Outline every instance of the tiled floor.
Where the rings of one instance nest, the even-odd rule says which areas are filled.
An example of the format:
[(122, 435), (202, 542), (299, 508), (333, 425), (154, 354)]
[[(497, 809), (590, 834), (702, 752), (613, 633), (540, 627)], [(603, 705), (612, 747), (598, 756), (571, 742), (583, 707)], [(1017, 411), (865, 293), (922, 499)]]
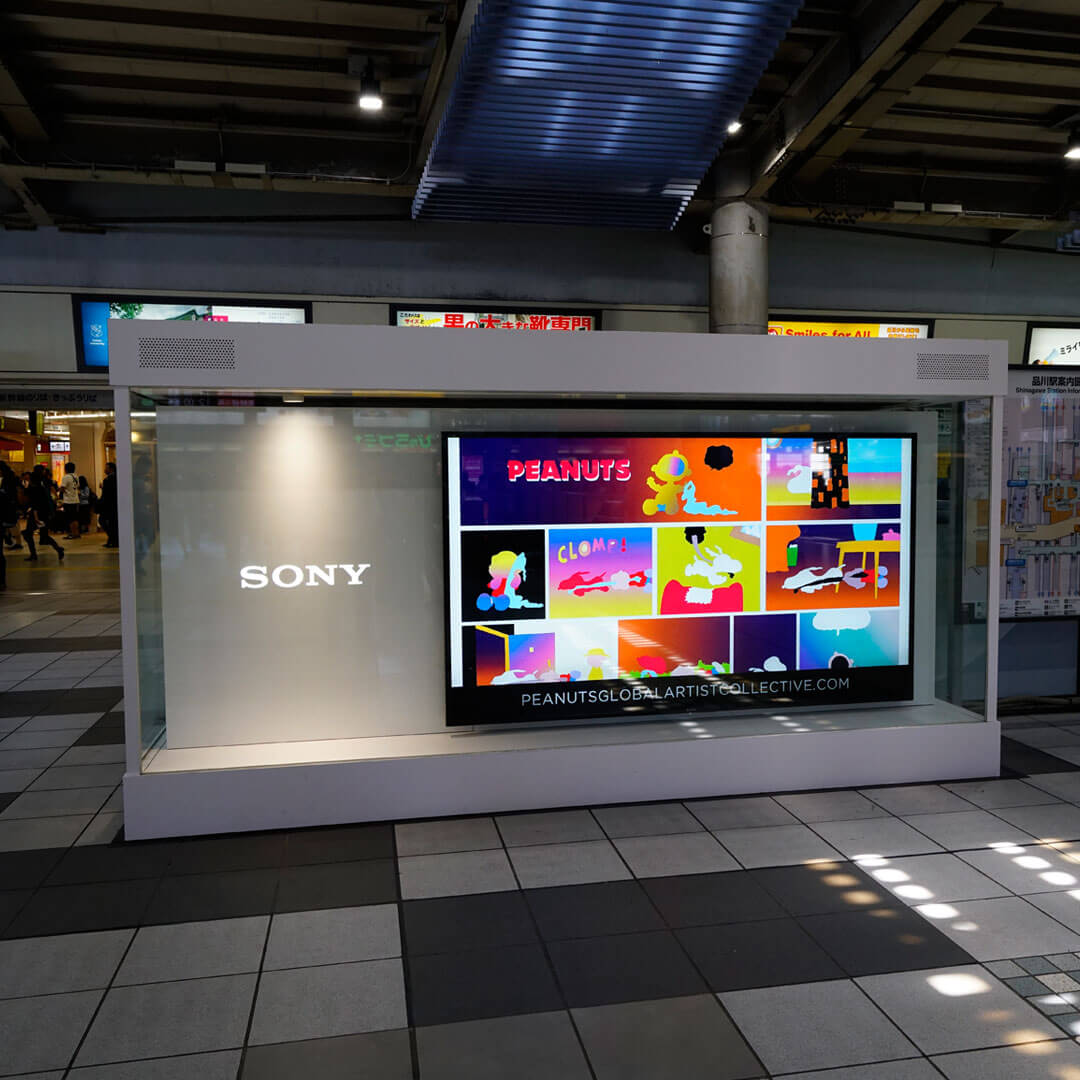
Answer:
[(1080, 716), (1008, 720), (1007, 777), (984, 781), (623, 806), (140, 843), (121, 840), (122, 711), (115, 598), (96, 552), (92, 587), (72, 592), (78, 573), (20, 571), (36, 587), (7, 594), (0, 626), (0, 1076), (82, 1080), (262, 1080), (362, 1078), (369, 1080), (937, 1080), (1073, 1080), (1080, 1066)]

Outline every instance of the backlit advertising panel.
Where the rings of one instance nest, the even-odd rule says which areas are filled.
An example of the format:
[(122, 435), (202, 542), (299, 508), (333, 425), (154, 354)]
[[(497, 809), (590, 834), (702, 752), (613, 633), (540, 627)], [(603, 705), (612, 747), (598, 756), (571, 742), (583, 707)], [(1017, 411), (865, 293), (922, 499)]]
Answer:
[(804, 321), (792, 320), (785, 317), (773, 317), (768, 324), (768, 334), (774, 336), (790, 336), (839, 337), (870, 339), (878, 338), (891, 339), (926, 339), (929, 335), (929, 323), (893, 322), (817, 321)]
[(447, 497), (448, 725), (533, 722), (761, 707), (910, 700), (913, 686), (910, 646), (913, 436), (815, 433), (795, 437), (648, 435), (450, 435), (445, 438)]

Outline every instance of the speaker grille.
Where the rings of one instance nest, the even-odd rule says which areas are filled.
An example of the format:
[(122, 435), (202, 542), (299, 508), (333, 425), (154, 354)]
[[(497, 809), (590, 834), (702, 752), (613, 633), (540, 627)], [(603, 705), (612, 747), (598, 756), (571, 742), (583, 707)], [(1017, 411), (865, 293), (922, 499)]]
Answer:
[(231, 370), (236, 368), (235, 341), (216, 339), (211, 340), (164, 337), (145, 337), (139, 339), (139, 355), (138, 368), (143, 369), (176, 369)]
[(920, 380), (955, 380), (990, 381), (990, 354), (949, 353), (935, 354), (916, 353), (916, 377)]

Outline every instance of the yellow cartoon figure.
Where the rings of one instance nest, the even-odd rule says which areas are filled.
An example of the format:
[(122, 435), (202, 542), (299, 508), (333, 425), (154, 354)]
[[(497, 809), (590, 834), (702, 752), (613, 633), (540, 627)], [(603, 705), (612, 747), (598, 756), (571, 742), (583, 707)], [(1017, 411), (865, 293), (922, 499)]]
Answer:
[(586, 653), (586, 658), (589, 665), (586, 680), (601, 680), (607, 677), (604, 671), (603, 662), (609, 658), (604, 649), (595, 646)]
[(662, 511), (670, 515), (676, 514), (680, 508), (679, 502), (684, 486), (691, 475), (691, 471), (688, 459), (676, 449), (662, 456), (651, 468), (657, 479), (650, 475), (646, 479), (646, 483), (655, 494), (655, 498), (645, 499), (642, 509), (645, 515), (652, 516)]

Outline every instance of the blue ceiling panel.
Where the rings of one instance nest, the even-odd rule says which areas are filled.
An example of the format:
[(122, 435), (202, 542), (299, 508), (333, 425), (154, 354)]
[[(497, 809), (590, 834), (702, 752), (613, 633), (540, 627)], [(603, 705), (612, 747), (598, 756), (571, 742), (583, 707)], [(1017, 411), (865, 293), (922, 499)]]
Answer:
[(442, 121), (436, 134), (412, 208), (416, 218), (671, 228), (681, 215), (753, 91), (803, 0), (679, 0), (663, 3), (612, 0), (481, 0)]

